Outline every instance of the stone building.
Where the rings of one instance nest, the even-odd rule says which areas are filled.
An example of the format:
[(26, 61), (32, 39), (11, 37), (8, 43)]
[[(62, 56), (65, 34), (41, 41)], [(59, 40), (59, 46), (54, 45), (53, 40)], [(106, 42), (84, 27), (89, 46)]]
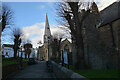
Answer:
[(39, 46), (38, 53), (38, 60), (43, 59), (46, 61), (48, 61), (48, 60), (52, 55), (52, 50), (50, 44), (50, 43), (52, 39), (52, 37), (49, 24), (47, 14), (46, 15), (46, 20), (45, 27), (44, 38), (44, 42), (42, 46), (40, 48)]
[(120, 48), (119, 44), (120, 30), (120, 1), (118, 2), (116, 2), (106, 8), (100, 12), (101, 24), (98, 29), (99, 31), (100, 38), (101, 44), (104, 48), (103, 50), (104, 50), (106, 54), (104, 54), (104, 57), (103, 57), (105, 61), (104, 62), (105, 67), (108, 68), (118, 68), (119, 66), (120, 53), (119, 52)]
[(44, 46), (45, 45), (42, 46), (38, 48), (38, 53), (37, 51), (38, 55), (38, 57), (37, 55), (38, 60), (42, 59), (46, 60), (46, 57), (49, 55), (45, 54), (46, 52), (44, 51), (47, 51), (47, 47), (45, 50)]
[(119, 65), (118, 60), (119, 62), (119, 56), (120, 56), (118, 52), (119, 52), (119, 35), (120, 33), (119, 29), (120, 24), (120, 2), (116, 2), (111, 5), (107, 7), (103, 10), (99, 12), (98, 9), (98, 8), (94, 1), (91, 8), (92, 13), (88, 16), (84, 22), (84, 32), (83, 30), (84, 38), (85, 55), (85, 60), (89, 68), (94, 69), (103, 69), (118, 68)]
[[(37, 56), (38, 55), (37, 59), (38, 57), (38, 60), (43, 59), (46, 61), (49, 61), (47, 60), (51, 58), (55, 55), (52, 55), (52, 49), (50, 44), (53, 39), (52, 35), (51, 34), (50, 28), (47, 16), (47, 15), (46, 13), (46, 17), (45, 30), (44, 34), (43, 38), (44, 36), (44, 41), (43, 45), (39, 47), (37, 52), (38, 52)], [(62, 52), (63, 54), (64, 58), (65, 56), (64, 60), (68, 61), (68, 54), (70, 53), (69, 57), (70, 55), (70, 61), (72, 65), (72, 60), (71, 56), (72, 58), (71, 48), (71, 44), (68, 39), (66, 39), (62, 41), (61, 44), (61, 60), (62, 58)], [(67, 53), (66, 56), (65, 55), (65, 53)]]
[[(85, 61), (87, 65), (88, 68), (93, 69), (114, 69), (120, 67), (120, 64), (117, 62), (120, 62), (120, 54), (119, 52), (120, 48), (119, 43), (120, 27), (119, 29), (120, 23), (120, 2), (116, 2), (102, 10), (103, 11), (99, 11), (97, 6), (95, 2), (93, 2), (91, 7), (91, 11), (89, 15), (85, 20), (83, 23), (83, 30), (84, 48), (84, 52)], [(38, 59), (43, 58), (47, 61), (49, 56), (50, 58), (52, 55), (52, 50), (49, 44), (52, 39), (52, 35), (51, 34), (49, 25), (47, 17), (47, 14), (46, 16), (46, 21), (44, 37), (44, 42), (43, 46), (40, 47), (38, 51)], [(61, 61), (63, 60), (65, 64), (69, 64), (67, 63), (68, 58), (71, 58), (69, 59), (72, 65), (73, 64), (76, 62), (76, 55), (75, 47), (73, 43), (70, 43), (68, 39), (65, 39), (65, 40), (61, 42)], [(72, 57), (67, 57), (70, 56)], [(73, 40), (72, 42), (74, 42)], [(71, 55), (68, 55), (69, 54)], [(65, 59), (67, 60), (64, 60)]]
[(93, 69), (100, 69), (102, 64), (101, 58), (101, 54), (99, 53), (101, 53), (99, 49), (100, 49), (99, 46), (99, 35), (97, 27), (96, 29), (96, 24), (98, 23), (97, 21), (99, 20), (99, 16), (100, 14), (98, 10), (98, 8), (95, 2), (93, 2), (91, 6), (91, 11), (89, 15), (87, 17), (83, 23), (83, 29), (84, 27), (83, 34), (84, 38), (83, 36), (84, 42), (84, 51), (85, 61), (87, 65), (88, 68)]

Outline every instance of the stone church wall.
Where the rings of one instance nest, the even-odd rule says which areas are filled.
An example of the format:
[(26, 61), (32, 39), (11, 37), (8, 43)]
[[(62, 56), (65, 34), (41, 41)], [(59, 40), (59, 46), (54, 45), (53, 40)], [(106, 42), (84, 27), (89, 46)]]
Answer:
[[(118, 46), (119, 44), (118, 43), (118, 39), (119, 35), (118, 32), (119, 26), (118, 28), (120, 20), (115, 20), (117, 21), (112, 22), (113, 36), (112, 35), (111, 29), (109, 24), (101, 27), (99, 29), (100, 39), (101, 37), (100, 41), (101, 39), (101, 46), (103, 47), (104, 55), (104, 61), (106, 64), (105, 63), (107, 69), (108, 68), (118, 68), (119, 55), (118, 50), (119, 50)], [(112, 44), (116, 43), (115, 44), (115, 45)], [(113, 40), (114, 37), (114, 42)]]
[[(85, 26), (84, 39), (85, 56), (85, 60), (88, 65), (91, 69), (111, 69), (118, 68), (118, 64), (119, 65), (118, 63), (119, 57), (117, 52), (118, 50), (117, 51), (118, 47), (118, 35), (116, 34), (120, 33), (118, 31), (119, 27), (118, 29), (118, 24), (120, 20), (115, 21), (112, 23), (113, 27), (113, 34), (116, 47), (116, 50), (114, 46), (113, 48), (113, 40), (110, 26), (109, 24), (101, 27), (100, 28), (96, 28), (94, 23), (97, 23), (94, 21), (94, 17), (96, 19), (98, 18), (92, 15), (87, 18), (91, 19), (91, 21), (88, 20), (89, 22), (86, 21), (87, 24), (83, 25)], [(93, 20), (91, 18), (92, 16)]]
[(85, 28), (84, 32), (83, 37), (84, 35), (84, 41), (85, 55), (85, 60), (87, 64), (88, 67), (92, 69), (100, 69), (104, 67), (103, 64), (102, 54), (101, 51), (102, 51), (99, 45), (100, 44), (99, 41), (99, 36), (98, 29), (96, 27), (97, 19), (99, 18), (99, 14), (90, 14), (84, 23), (84, 30)]

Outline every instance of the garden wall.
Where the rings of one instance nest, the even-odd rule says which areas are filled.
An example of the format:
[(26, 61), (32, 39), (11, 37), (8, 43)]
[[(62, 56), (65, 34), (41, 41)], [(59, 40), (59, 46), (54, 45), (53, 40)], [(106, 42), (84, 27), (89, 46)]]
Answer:
[[(2, 66), (2, 78), (6, 78), (9, 74), (11, 74), (20, 70), (19, 65), (18, 63), (13, 63), (15, 64), (10, 64)], [(24, 62), (23, 64), (23, 68), (24, 68), (28, 65), (27, 62)]]
[(89, 80), (83, 76), (79, 75), (79, 74), (74, 72), (71, 70), (61, 66), (61, 65), (58, 64), (53, 61), (51, 61), (53, 66), (53, 71), (55, 74), (57, 78), (66, 78), (70, 80), (80, 79), (84, 80), (82, 79), (87, 80)]

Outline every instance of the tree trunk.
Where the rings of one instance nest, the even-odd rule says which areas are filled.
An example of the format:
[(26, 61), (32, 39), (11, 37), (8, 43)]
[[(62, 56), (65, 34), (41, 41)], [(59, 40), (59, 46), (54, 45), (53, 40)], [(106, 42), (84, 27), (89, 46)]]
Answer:
[(23, 52), (21, 50), (21, 57), (22, 59)]
[(2, 28), (2, 22), (0, 22), (0, 53), (2, 56), (1, 45), (1, 40)]
[[(1, 29), (0, 32), (0, 53), (2, 56), (1, 44)], [(1, 27), (1, 26), (0, 25), (0, 27)]]
[(84, 54), (84, 46), (83, 42), (82, 29), (82, 22), (80, 21), (78, 9), (79, 9), (77, 5), (79, 3), (74, 3), (74, 6), (71, 5), (73, 4), (70, 5), (73, 12), (74, 18), (76, 29), (76, 35), (74, 35), (76, 44), (77, 52), (77, 61), (75, 65), (75, 68), (77, 69), (81, 68), (79, 69), (83, 69), (85, 67)]
[(14, 58), (17, 58), (17, 49), (15, 47), (14, 52)]
[(25, 50), (25, 59), (27, 59), (27, 52)]

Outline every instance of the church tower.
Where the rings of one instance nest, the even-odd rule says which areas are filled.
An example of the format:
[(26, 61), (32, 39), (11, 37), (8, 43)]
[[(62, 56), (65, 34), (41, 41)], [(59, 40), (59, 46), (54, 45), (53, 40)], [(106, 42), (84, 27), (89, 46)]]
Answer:
[(50, 40), (52, 36), (51, 35), (50, 27), (49, 24), (47, 14), (46, 12), (46, 21), (45, 26), (44, 39), (44, 43), (48, 43), (48, 40)]
[(96, 3), (95, 4), (94, 0), (93, 1), (93, 2), (91, 6), (91, 9), (92, 13), (96, 13), (95, 14), (99, 13), (98, 7)]

